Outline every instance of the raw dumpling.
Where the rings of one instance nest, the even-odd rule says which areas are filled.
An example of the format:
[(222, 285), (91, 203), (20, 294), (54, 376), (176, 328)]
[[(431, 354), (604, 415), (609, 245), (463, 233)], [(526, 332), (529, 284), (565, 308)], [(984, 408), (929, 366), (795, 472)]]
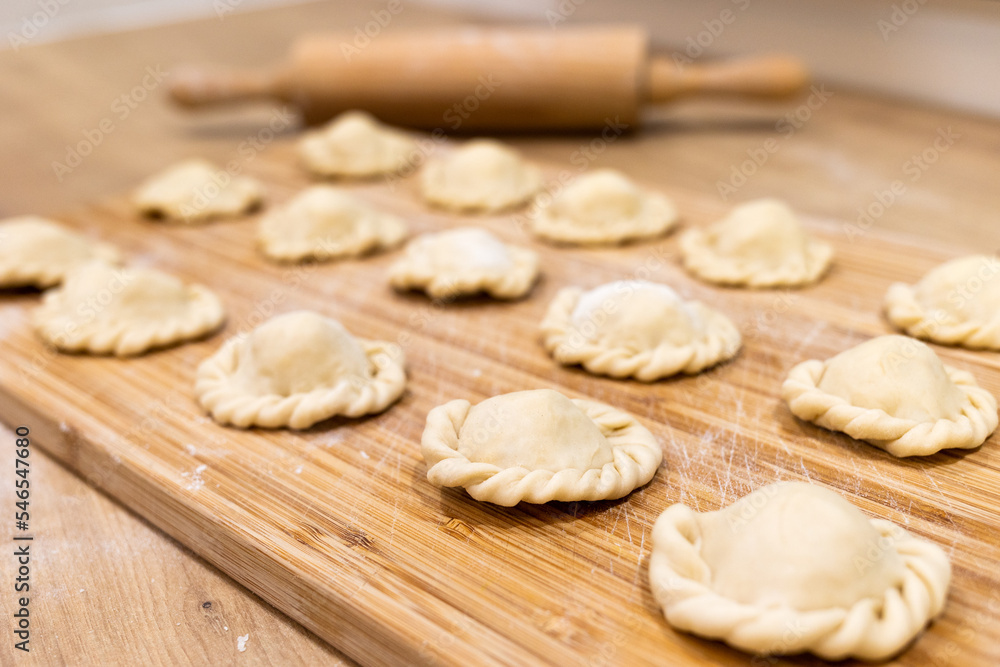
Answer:
[(672, 202), (663, 195), (642, 190), (622, 174), (614, 170), (601, 169), (583, 175), (575, 179), (546, 205), (540, 205), (532, 219), (532, 232), (545, 239), (561, 243), (578, 244), (610, 245), (662, 235), (674, 227), (678, 220), (678, 213)]
[(111, 245), (94, 241), (53, 221), (35, 216), (21, 216), (0, 221), (0, 288), (27, 287), (47, 288), (61, 283), (69, 270), (81, 264), (93, 260), (102, 260), (115, 265), (121, 261), (120, 253)]
[(380, 123), (368, 113), (359, 111), (349, 111), (340, 115), (318, 130), (307, 132), (299, 142), (298, 151), (304, 166), (311, 172), (320, 176), (364, 178), (400, 172), (408, 166), (416, 150), (416, 145), (413, 139), (405, 133)]
[(134, 195), (134, 203), (142, 214), (167, 221), (192, 224), (225, 217), (237, 217), (259, 206), (263, 198), (263, 187), (253, 178), (242, 176), (235, 176), (205, 160), (191, 159), (174, 165), (149, 179), (138, 188)]
[(317, 185), (306, 189), (283, 207), (273, 210), (260, 219), (258, 234), (258, 242), (264, 254), (275, 260), (292, 262), (308, 259), (324, 260), (361, 255), (374, 250), (389, 248), (402, 242), (407, 232), (405, 223), (398, 217), (378, 211), (343, 190), (328, 185)]
[(913, 286), (902, 283), (891, 284), (885, 298), (885, 308), (888, 320), (911, 335), (939, 343), (962, 346), (967, 348), (1000, 350), (1000, 261), (995, 257), (979, 255), (952, 260), (934, 269)]
[(538, 168), (525, 163), (516, 152), (500, 143), (492, 140), (474, 140), (457, 149), (451, 154), (428, 163), (421, 173), (423, 197), (430, 203), (443, 208), (464, 211), (495, 211), (513, 207), (525, 203), (541, 188), (541, 173)]
[(382, 411), (398, 399), (404, 391), (406, 380), (402, 349), (389, 343), (355, 338), (337, 321), (309, 311), (297, 311), (272, 318), (244, 337), (238, 336), (229, 340), (198, 367), (195, 391), (198, 400), (216, 422), (235, 426), (303, 429), (335, 416), (357, 417)]
[(488, 232), (477, 228), (459, 228), (436, 233), (425, 234), (413, 240), (406, 246), (404, 256), (390, 268), (390, 283), (398, 290), (421, 289), (434, 299), (450, 298), (484, 292), (497, 299), (513, 299), (524, 295), (533, 287), (538, 275), (538, 255), (530, 250), (505, 244)]
[(224, 311), (221, 303), (214, 293), (200, 285), (186, 284), (172, 276), (152, 269), (120, 268), (95, 260), (68, 273), (62, 286), (45, 293), (34, 319), (37, 331), (45, 341), (62, 351), (121, 356), (137, 355), (149, 350), (199, 338), (218, 329), (224, 321)]
[(782, 387), (782, 396), (795, 416), (828, 429), (843, 432), (854, 438), (866, 441), (899, 457), (929, 455), (948, 448), (973, 448), (982, 444), (998, 425), (997, 402), (991, 394), (978, 386), (970, 373), (946, 366), (928, 346), (914, 339), (895, 335), (874, 338), (824, 361), (812, 360), (800, 363), (791, 370)]
[(685, 268), (694, 275), (708, 282), (735, 286), (758, 287), (799, 286), (816, 282), (829, 267), (833, 254), (832, 246), (827, 243), (811, 239), (804, 231), (792, 210), (784, 203), (775, 199), (760, 199), (734, 208), (727, 217), (705, 229), (690, 229), (681, 236), (680, 243)]
[(644, 281), (618, 281), (587, 291), (574, 287), (561, 290), (550, 305), (541, 326), (544, 346), (557, 362), (565, 365), (580, 364), (591, 373), (621, 378), (630, 376), (642, 381), (649, 382), (679, 373), (694, 374), (735, 355), (741, 344), (741, 336), (730, 320), (720, 313), (696, 301), (686, 302), (667, 286)]
[(699, 513), (679, 503), (668, 508), (654, 524), (649, 570), (650, 587), (668, 622), (675, 628), (727, 643), (742, 650), (759, 654), (791, 654), (810, 652), (831, 661), (853, 657), (871, 661), (887, 659), (904, 648), (944, 607), (952, 569), (942, 548), (910, 534), (885, 519), (870, 519), (837, 493), (812, 484), (787, 482), (768, 485), (719, 511)]
[(549, 388), (498, 395), (473, 406), (467, 400), (454, 400), (430, 410), (422, 439), (422, 454), (428, 465), (428, 481), (437, 486), (463, 486), (474, 499), (511, 507), (519, 502), (544, 503), (551, 501), (589, 501), (620, 498), (652, 479), (662, 459), (662, 450), (652, 434), (631, 415), (591, 400), (572, 400)]

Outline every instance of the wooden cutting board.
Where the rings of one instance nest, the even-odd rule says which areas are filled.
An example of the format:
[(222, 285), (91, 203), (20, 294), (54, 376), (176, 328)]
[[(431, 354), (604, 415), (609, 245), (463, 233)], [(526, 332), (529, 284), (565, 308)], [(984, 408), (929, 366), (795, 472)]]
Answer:
[[(849, 238), (837, 221), (808, 221), (811, 229), (837, 246), (836, 264), (826, 281), (809, 289), (753, 292), (709, 287), (689, 278), (678, 265), (676, 234), (659, 241), (601, 250), (557, 248), (535, 242), (523, 229), (524, 214), (474, 218), (428, 212), (418, 201), (415, 178), (350, 185), (360, 195), (409, 219), (415, 233), (474, 223), (541, 253), (544, 278), (528, 299), (512, 304), (477, 300), (438, 306), (420, 295), (396, 295), (384, 275), (395, 253), (354, 261), (293, 267), (270, 265), (254, 251), (254, 219), (185, 228), (137, 220), (123, 196), (70, 212), (61, 219), (115, 242), (139, 265), (155, 266), (213, 287), (225, 301), (230, 315), (225, 330), (211, 339), (129, 360), (53, 354), (34, 335), (29, 324), (37, 293), (0, 295), (0, 418), (10, 426), (27, 425), (36, 444), (320, 636), (364, 664), (520, 665), (746, 664), (751, 658), (721, 644), (674, 632), (664, 621), (648, 590), (649, 532), (658, 514), (675, 501), (709, 512), (776, 480), (805, 480), (835, 488), (871, 515), (886, 518), (942, 545), (952, 557), (954, 579), (945, 614), (896, 662), (903, 664), (991, 665), (1000, 662), (1000, 456), (996, 434), (977, 450), (906, 460), (793, 419), (778, 394), (787, 369), (805, 358), (824, 358), (889, 329), (878, 312), (883, 292), (895, 280), (912, 281), (951, 255), (946, 249), (877, 232)], [(418, 445), (428, 409), (456, 397), (476, 402), (499, 393), (541, 387), (611, 403), (635, 414), (663, 443), (664, 463), (652, 483), (619, 501), (502, 508), (475, 502), (461, 490), (440, 490), (427, 483)], [(401, 401), (381, 416), (330, 420), (302, 433), (223, 428), (208, 420), (191, 397), (195, 368), (227, 338), (277, 313), (308, 307), (339, 319), (359, 337), (405, 342), (410, 382)], [(730, 315), (744, 333), (745, 346), (735, 361), (698, 376), (646, 384), (600, 378), (554, 365), (537, 342), (537, 324), (558, 288), (573, 284), (589, 287), (623, 277), (659, 280)], [(278, 142), (243, 166), (268, 184), (271, 204), (285, 201), (310, 181), (296, 166), (292, 146)], [(936, 348), (946, 363), (971, 370), (983, 386), (1000, 396), (998, 354)], [(677, 201), (688, 225), (707, 224), (724, 212), (720, 205), (663, 187)], [(554, 184), (577, 171), (559, 166), (548, 172)], [(801, 657), (766, 662), (808, 664), (820, 661)]]

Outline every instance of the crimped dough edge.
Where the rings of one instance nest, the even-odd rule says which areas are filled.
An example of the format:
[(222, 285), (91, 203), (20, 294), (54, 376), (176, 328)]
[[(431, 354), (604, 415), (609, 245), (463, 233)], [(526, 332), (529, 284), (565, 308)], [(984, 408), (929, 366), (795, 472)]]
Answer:
[(30, 258), (17, 258), (0, 256), (0, 289), (16, 287), (35, 287), (41, 289), (53, 287), (61, 283), (69, 270), (87, 262), (96, 260), (115, 265), (122, 263), (122, 255), (116, 246), (100, 241), (91, 243), (92, 255), (68, 266)]
[(612, 447), (614, 460), (601, 467), (586, 470), (566, 469), (556, 472), (545, 470), (529, 470), (523, 467), (501, 468), (492, 464), (473, 462), (458, 451), (460, 431), (472, 406), (468, 400), (457, 399), (436, 407), (429, 412), (421, 443), (422, 454), (428, 466), (427, 479), (436, 486), (449, 487), (463, 486), (474, 499), (510, 507), (522, 502), (539, 504), (554, 501), (592, 501), (621, 498), (651, 480), (662, 461), (662, 450), (652, 434), (629, 414), (598, 402), (580, 399), (571, 399), (600, 429)]
[(883, 410), (854, 406), (844, 399), (821, 390), (817, 387), (826, 367), (826, 361), (810, 360), (801, 363), (792, 368), (782, 386), (782, 398), (796, 417), (830, 430), (842, 432), (856, 439), (865, 441), (898, 457), (931, 455), (941, 450), (953, 448), (969, 449), (980, 446), (998, 426), (997, 401), (988, 391), (978, 386), (971, 373), (945, 365), (944, 368), (949, 378), (965, 395), (961, 416), (957, 420), (939, 419), (930, 423), (892, 417)]
[(540, 207), (531, 220), (531, 230), (538, 237), (556, 243), (572, 245), (616, 245), (663, 236), (674, 229), (678, 224), (680, 217), (674, 204), (665, 196), (655, 193), (643, 191), (644, 204), (639, 214), (633, 218), (619, 221), (609, 227), (590, 228), (579, 224), (569, 218), (555, 217), (550, 213), (550, 206)]
[(972, 349), (1000, 350), (1000, 313), (989, 322), (971, 321), (956, 321), (950, 316), (942, 318), (936, 317), (917, 300), (915, 287), (898, 281), (890, 286), (884, 298), (884, 309), (889, 322), (914, 337), (947, 345), (954, 345)]
[(44, 293), (42, 303), (33, 315), (36, 331), (46, 342), (61, 351), (125, 357), (140, 355), (150, 350), (168, 347), (197, 339), (220, 328), (225, 319), (225, 311), (219, 298), (205, 286), (188, 283), (187, 288), (191, 299), (185, 316), (156, 320), (122, 321), (111, 323), (95, 319), (81, 324), (63, 315), (65, 305), (62, 291), (57, 289)]
[(829, 243), (814, 239), (807, 240), (805, 267), (800, 270), (796, 266), (784, 265), (767, 271), (757, 272), (738, 268), (726, 259), (718, 257), (707, 242), (707, 230), (693, 227), (681, 235), (679, 240), (682, 253), (682, 261), (686, 270), (702, 280), (716, 284), (757, 288), (806, 286), (819, 281), (828, 270), (832, 262), (834, 248)]
[(637, 353), (624, 348), (607, 348), (585, 340), (575, 341), (572, 323), (572, 313), (585, 290), (577, 287), (561, 289), (550, 305), (540, 326), (543, 337), (543, 346), (556, 361), (563, 365), (581, 365), (590, 373), (618, 378), (633, 377), (639, 381), (650, 382), (680, 373), (694, 374), (734, 357), (739, 351), (742, 341), (739, 331), (725, 315), (698, 302), (686, 302), (697, 309), (707, 325), (705, 337), (691, 344), (679, 347), (665, 342), (653, 349)]
[(809, 652), (828, 660), (840, 660), (851, 657), (867, 660), (883, 660), (897, 653), (919, 634), (926, 624), (944, 609), (952, 569), (945, 554), (937, 545), (912, 535), (887, 520), (869, 519), (881, 536), (900, 554), (905, 570), (901, 585), (887, 589), (881, 601), (865, 597), (849, 608), (801, 611), (785, 606), (761, 606), (742, 603), (722, 596), (710, 588), (712, 572), (700, 553), (700, 528), (695, 511), (681, 503), (666, 509), (654, 524), (649, 569), (651, 590), (667, 621), (675, 628), (712, 639), (717, 639), (749, 653), (781, 655)]
[(321, 421), (337, 416), (358, 417), (383, 411), (401, 396), (406, 386), (405, 358), (401, 349), (390, 343), (357, 338), (374, 372), (373, 376), (361, 386), (348, 380), (343, 380), (334, 386), (285, 396), (275, 394), (259, 395), (248, 394), (231, 384), (231, 378), (237, 369), (239, 352), (246, 339), (234, 338), (228, 341), (214, 354), (201, 363), (197, 369), (195, 393), (200, 403), (218, 423), (244, 428), (252, 427), (305, 429)]
[(512, 268), (502, 274), (472, 269), (456, 273), (436, 271), (432, 265), (416, 254), (420, 252), (421, 237), (417, 237), (406, 249), (403, 257), (389, 268), (390, 285), (397, 290), (421, 290), (433, 299), (441, 299), (485, 293), (496, 299), (509, 300), (520, 298), (530, 292), (538, 277), (538, 254), (531, 250), (505, 244), (514, 264)]
[(295, 263), (309, 260), (326, 261), (360, 256), (396, 247), (404, 241), (407, 235), (407, 227), (398, 217), (387, 214), (378, 214), (370, 233), (362, 234), (353, 234), (348, 237), (326, 241), (319, 239), (293, 239), (279, 235), (272, 235), (264, 226), (264, 219), (262, 219), (258, 231), (258, 246), (262, 254), (274, 261), (286, 263)]
[(525, 163), (522, 182), (515, 188), (495, 188), (491, 190), (486, 182), (480, 190), (472, 191), (448, 186), (443, 174), (445, 165), (438, 161), (432, 161), (424, 167), (421, 176), (421, 192), (426, 201), (436, 207), (459, 212), (497, 212), (515, 208), (528, 202), (542, 186), (542, 173), (538, 167)]

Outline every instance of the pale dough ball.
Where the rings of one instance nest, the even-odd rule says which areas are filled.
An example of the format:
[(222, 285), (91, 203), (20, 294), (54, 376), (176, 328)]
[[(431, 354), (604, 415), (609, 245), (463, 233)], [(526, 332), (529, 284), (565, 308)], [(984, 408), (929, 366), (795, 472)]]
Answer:
[(380, 412), (400, 398), (406, 386), (405, 361), (401, 348), (393, 344), (356, 338), (347, 331), (340, 322), (311, 311), (297, 311), (277, 316), (262, 324), (247, 335), (233, 337), (198, 367), (195, 391), (198, 400), (216, 422), (244, 428), (254, 427), (303, 429), (335, 416), (357, 417)]
[(591, 373), (621, 378), (630, 377), (649, 382), (681, 373), (695, 374), (736, 355), (741, 345), (741, 337), (735, 326), (726, 316), (696, 301), (685, 301), (666, 285), (643, 281), (615, 281), (587, 291), (574, 287), (562, 289), (550, 304), (541, 326), (543, 345), (556, 361), (565, 365), (580, 364)]
[[(488, 463), (502, 468), (521, 467), (531, 470), (548, 470), (557, 472), (565, 468), (584, 469), (600, 467), (614, 460), (610, 446), (595, 423), (566, 397), (550, 389), (509, 393), (488, 399), (470, 409), (468, 416), (459, 433), (459, 451), (473, 462)], [(526, 421), (535, 427), (528, 431), (522, 427)]]
[(665, 196), (643, 190), (622, 174), (614, 170), (602, 169), (587, 173), (573, 180), (546, 205), (539, 205), (532, 221), (532, 230), (537, 236), (550, 241), (573, 244), (613, 245), (633, 240), (659, 236), (671, 230), (679, 220), (675, 205)]
[(538, 168), (528, 164), (513, 150), (496, 141), (480, 139), (471, 141), (444, 157), (430, 161), (424, 168), (421, 175), (422, 193), (427, 202), (438, 207), (460, 211), (481, 212), (497, 211), (523, 204), (541, 188), (541, 173)]
[(828, 270), (834, 252), (829, 244), (812, 239), (806, 234), (794, 213), (785, 203), (775, 199), (760, 199), (736, 207), (722, 220), (706, 228), (688, 230), (680, 238), (684, 266), (690, 273), (708, 282), (735, 286), (758, 287), (801, 286), (815, 282)]
[(319, 176), (364, 178), (397, 173), (407, 168), (416, 155), (417, 146), (413, 138), (401, 131), (380, 123), (368, 113), (359, 111), (348, 111), (339, 115), (322, 128), (306, 133), (298, 144), (299, 157), (308, 171)]
[(188, 284), (173, 276), (156, 270), (112, 266), (100, 261), (94, 261), (69, 271), (61, 287), (46, 292), (41, 305), (34, 313), (35, 328), (45, 341), (62, 351), (128, 356), (198, 338), (214, 331), (222, 325), (225, 317), (223, 306), (215, 294), (201, 285)]
[(140, 213), (170, 222), (193, 224), (218, 218), (237, 217), (250, 211), (259, 206), (263, 199), (264, 190), (259, 182), (249, 177), (231, 174), (205, 160), (191, 159), (176, 164), (145, 181), (133, 195), (134, 204)]
[(270, 320), (256, 329), (240, 349), (238, 356), (238, 370), (234, 379), (249, 390), (262, 395), (273, 394), (284, 396), (311, 391), (320, 388), (331, 388), (344, 379), (365, 382), (371, 378), (369, 362), (362, 345), (338, 322), (307, 311), (298, 311)]
[(454, 298), (482, 293), (498, 299), (514, 299), (526, 295), (531, 289), (538, 278), (538, 255), (533, 251), (504, 243), (486, 230), (466, 227), (422, 235), (412, 240), (404, 250), (403, 257), (390, 267), (389, 276), (391, 285), (398, 290), (422, 290), (434, 299)]
[(894, 417), (918, 421), (945, 419), (954, 420), (961, 416), (965, 396), (949, 377), (942, 362), (929, 347), (912, 339), (901, 336), (881, 336), (862, 343), (827, 360), (824, 372), (818, 384), (818, 389), (842, 398), (856, 406), (882, 410)]
[(266, 256), (277, 261), (291, 262), (313, 259), (323, 261), (337, 258), (354, 257), (378, 250), (390, 248), (402, 242), (407, 232), (406, 224), (396, 216), (379, 211), (345, 190), (327, 185), (317, 185), (305, 189), (284, 206), (274, 209), (261, 218), (258, 229), (258, 245)]
[(948, 261), (929, 272), (914, 286), (896, 282), (890, 286), (885, 298), (885, 308), (888, 320), (911, 335), (943, 344), (958, 345), (972, 349), (987, 349), (1000, 350), (1000, 259), (994, 256), (975, 255)]
[(842, 432), (886, 450), (896, 456), (925, 456), (950, 448), (974, 448), (982, 444), (998, 425), (996, 398), (978, 385), (970, 373), (946, 366), (928, 346), (912, 338), (891, 335), (874, 338), (824, 361), (808, 360), (793, 367), (782, 386), (782, 396), (795, 416), (828, 429)]
[(719, 511), (697, 512), (682, 504), (674, 504), (660, 515), (653, 528), (649, 570), (650, 588), (667, 621), (675, 628), (729, 644), (744, 651), (762, 655), (780, 655), (810, 652), (830, 661), (857, 658), (880, 662), (902, 651), (944, 607), (951, 576), (951, 565), (942, 549), (884, 520), (868, 518), (857, 508), (832, 490), (801, 482), (780, 482), (763, 487)]
[(0, 288), (32, 286), (44, 289), (61, 283), (70, 270), (88, 261), (99, 260), (113, 264), (121, 263), (121, 256), (118, 250), (111, 245), (94, 241), (54, 221), (36, 216), (21, 216), (0, 221)]
[(464, 400), (454, 400), (430, 410), (422, 437), (421, 450), (428, 467), (427, 479), (436, 486), (463, 487), (476, 499), (510, 507), (522, 501), (532, 503), (609, 499), (622, 497), (652, 479), (663, 457), (656, 439), (631, 415), (601, 403), (580, 399), (572, 400), (551, 389), (537, 389), (494, 396), (474, 406)]

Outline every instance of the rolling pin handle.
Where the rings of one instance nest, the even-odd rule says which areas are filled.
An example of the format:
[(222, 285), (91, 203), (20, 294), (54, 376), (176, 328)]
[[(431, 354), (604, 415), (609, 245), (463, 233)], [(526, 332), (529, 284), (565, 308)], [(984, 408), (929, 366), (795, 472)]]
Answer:
[(801, 61), (788, 55), (744, 58), (720, 63), (680, 65), (666, 58), (658, 57), (651, 59), (649, 66), (649, 85), (647, 99), (651, 102), (666, 102), (685, 95), (702, 94), (717, 94), (764, 98), (778, 98), (790, 96), (801, 90), (808, 81), (808, 73)]
[(169, 92), (172, 99), (181, 106), (189, 108), (196, 108), (220, 104), (278, 97), (278, 73), (274, 71), (258, 71), (212, 70), (201, 67), (178, 67), (173, 71)]

